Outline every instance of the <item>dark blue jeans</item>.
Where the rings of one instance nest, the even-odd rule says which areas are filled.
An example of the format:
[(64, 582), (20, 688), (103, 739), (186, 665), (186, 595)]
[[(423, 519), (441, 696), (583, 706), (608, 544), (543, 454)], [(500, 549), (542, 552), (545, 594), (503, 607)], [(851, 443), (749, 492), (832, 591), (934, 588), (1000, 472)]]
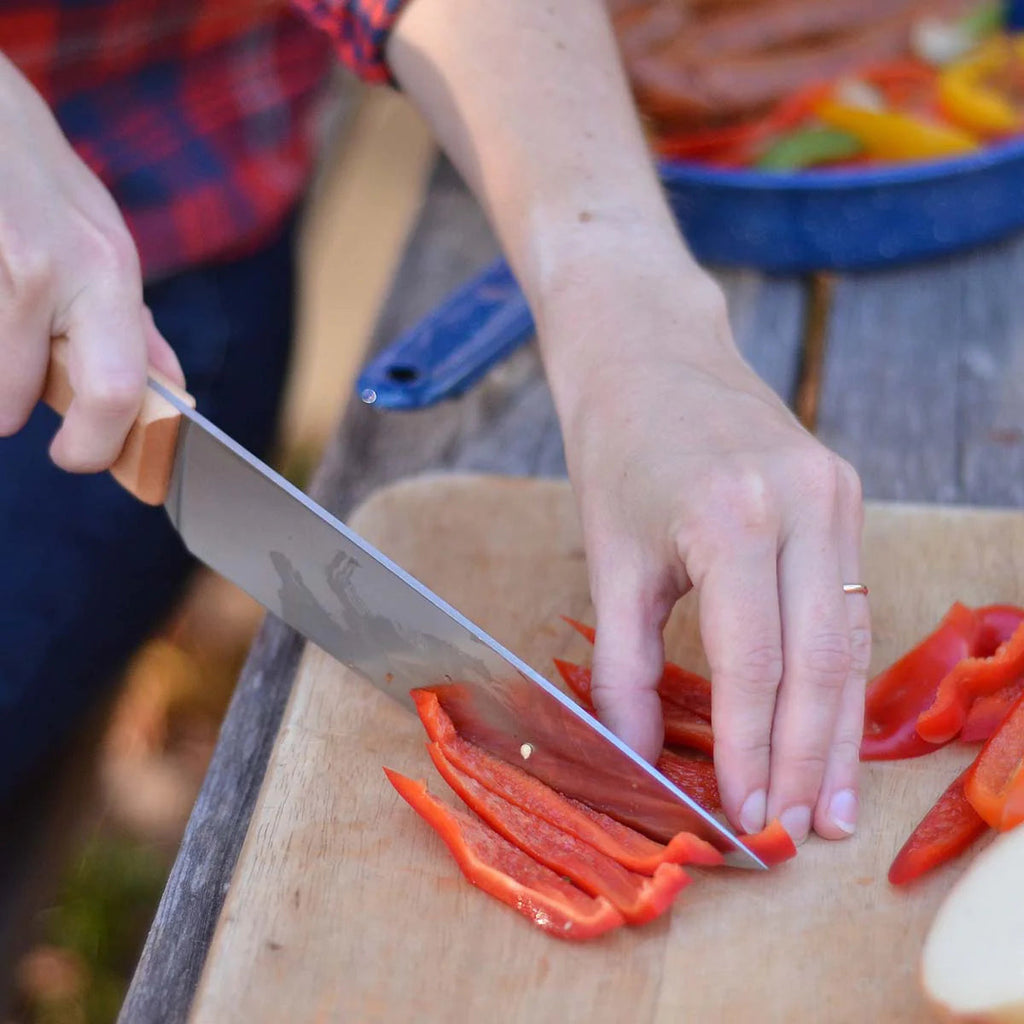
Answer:
[[(0, 443), (0, 805), (70, 737), (76, 723), (104, 697), (131, 653), (170, 611), (193, 564), (162, 509), (144, 506), (119, 488), (108, 474), (85, 476), (63, 473), (49, 461), (46, 450), (59, 422), (50, 409), (41, 406), (21, 433)], [(176, 350), (200, 411), (255, 454), (265, 454), (272, 440), (287, 366), (293, 323), (294, 217), (271, 244), (255, 255), (233, 262), (196, 268), (147, 287), (145, 298), (161, 331)]]

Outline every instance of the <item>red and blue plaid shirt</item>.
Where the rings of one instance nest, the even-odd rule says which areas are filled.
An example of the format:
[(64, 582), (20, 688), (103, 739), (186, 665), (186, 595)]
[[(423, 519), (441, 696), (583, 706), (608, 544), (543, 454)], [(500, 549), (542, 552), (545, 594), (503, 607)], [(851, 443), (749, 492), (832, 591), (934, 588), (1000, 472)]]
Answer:
[(147, 280), (203, 261), (228, 258), (251, 250), (270, 237), (297, 202), (308, 181), (315, 154), (315, 119), (335, 52), (360, 76), (379, 83), (389, 79), (383, 55), (388, 34), (405, 0), (233, 0), (0, 0), (0, 49), (42, 93), (75, 149), (112, 192), (137, 243)]

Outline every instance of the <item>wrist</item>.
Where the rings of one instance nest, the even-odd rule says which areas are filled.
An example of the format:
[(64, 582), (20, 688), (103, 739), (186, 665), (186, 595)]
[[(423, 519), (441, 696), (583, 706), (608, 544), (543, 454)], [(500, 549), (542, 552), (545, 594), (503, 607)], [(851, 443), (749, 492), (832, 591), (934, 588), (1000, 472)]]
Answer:
[(724, 295), (716, 281), (693, 261), (672, 225), (671, 238), (638, 228), (595, 233), (583, 245), (564, 250), (564, 258), (549, 269), (542, 293), (531, 298), (540, 345), (551, 389), (563, 420), (581, 402), (589, 402), (593, 394), (628, 380), (636, 367), (681, 364), (717, 373), (740, 358), (732, 339)]

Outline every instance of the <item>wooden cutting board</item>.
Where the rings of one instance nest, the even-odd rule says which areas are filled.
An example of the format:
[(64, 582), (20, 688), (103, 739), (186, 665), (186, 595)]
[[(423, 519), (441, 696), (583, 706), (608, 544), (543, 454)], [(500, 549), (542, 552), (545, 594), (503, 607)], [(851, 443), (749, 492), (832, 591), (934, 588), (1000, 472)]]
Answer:
[[(669, 916), (640, 929), (622, 929), (592, 944), (569, 945), (547, 936), (464, 881), (441, 842), (388, 785), (382, 765), (429, 780), (433, 792), (450, 796), (429, 763), (419, 723), (401, 707), (312, 647), (303, 660), (191, 1015), (195, 1022), (393, 1022), (416, 1021), (613, 1022), (900, 1022), (929, 1020), (916, 983), (918, 951), (937, 904), (963, 866), (951, 865), (907, 891), (895, 891), (885, 882), (888, 865), (917, 821), (972, 754), (959, 745), (911, 762), (865, 766), (860, 831), (841, 844), (809, 839), (796, 860), (771, 873), (698, 871)], [(572, 498), (565, 482), (440, 476), (394, 486), (373, 497), (353, 519), (354, 528), (551, 679), (553, 655), (586, 661), (589, 647), (558, 618), (562, 612), (592, 622), (581, 542)], [(1015, 512), (876, 504), (868, 509), (864, 549), (874, 624), (874, 669), (884, 666), (933, 627), (952, 601), (1024, 603), (1024, 517)], [(688, 667), (705, 669), (694, 623), (694, 603), (687, 598), (679, 605), (666, 633), (670, 657)]]

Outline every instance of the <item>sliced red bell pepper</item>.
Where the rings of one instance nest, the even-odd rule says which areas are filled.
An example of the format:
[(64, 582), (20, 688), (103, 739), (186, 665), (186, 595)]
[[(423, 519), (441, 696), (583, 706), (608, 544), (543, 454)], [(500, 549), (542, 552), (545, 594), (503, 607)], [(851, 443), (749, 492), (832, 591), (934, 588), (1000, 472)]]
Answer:
[[(711, 756), (714, 749), (714, 739), (710, 721), (701, 714), (674, 702), (662, 699), (662, 708), (665, 743), (690, 748)], [(591, 673), (589, 668), (559, 659), (553, 659), (557, 669), (570, 690), (584, 708), (594, 714), (594, 708), (590, 698)]]
[(697, 800), (703, 808), (714, 811), (721, 809), (721, 800), (713, 761), (684, 756), (664, 748), (656, 764), (657, 769), (667, 778), (690, 796)]
[(467, 880), (526, 917), (535, 925), (551, 935), (568, 940), (592, 939), (624, 924), (623, 916), (603, 897), (591, 897), (527, 855), (478, 820), (439, 801), (428, 792), (425, 784), (385, 768), (385, 773), (398, 792), (438, 834), (450, 850)]
[(967, 774), (964, 786), (965, 797), (981, 817), (993, 828), (1006, 830), (1024, 821), (1024, 696), (1020, 696), (1006, 718), (982, 748)]
[[(711, 715), (711, 684), (707, 678), (683, 668), (671, 662), (666, 662), (658, 686), (658, 692), (663, 701), (670, 701), (685, 709), (693, 711), (710, 721)], [(563, 615), (562, 619), (593, 645), (596, 638), (596, 629)], [(589, 671), (587, 673), (585, 683), (587, 696), (589, 700), (590, 677)], [(584, 681), (580, 676), (577, 683), (582, 687)]]
[(496, 832), (535, 860), (568, 879), (592, 896), (607, 898), (629, 924), (642, 924), (654, 919), (670, 907), (679, 891), (689, 883), (689, 877), (677, 864), (660, 864), (652, 877), (628, 871), (621, 864), (561, 829), (511, 803), (459, 770), (447, 760), (437, 742), (428, 745), (428, 750), (436, 768), (455, 793)]
[(985, 659), (995, 654), (999, 647), (1009, 639), (1024, 619), (1024, 608), (1015, 605), (997, 604), (974, 609), (978, 620), (979, 628), (972, 656)]
[(936, 749), (936, 744), (921, 737), (916, 727), (919, 714), (931, 705), (942, 681), (956, 665), (972, 653), (978, 634), (978, 618), (972, 610), (958, 602), (952, 605), (937, 628), (915, 647), (870, 681), (865, 697), (865, 722), (861, 753), (861, 760), (889, 760), (921, 756)]
[(1017, 699), (1024, 691), (1024, 677), (993, 694), (978, 698), (972, 704), (966, 716), (960, 734), (960, 739), (965, 742), (984, 742), (995, 732), (1010, 712)]
[(792, 839), (779, 820), (775, 819), (764, 828), (761, 832), (740, 836), (741, 841), (770, 868), (778, 865), (797, 856), (797, 849)]
[(460, 770), (496, 794), (565, 831), (610, 857), (631, 871), (651, 876), (662, 863), (690, 864), (713, 866), (721, 863), (723, 855), (708, 843), (689, 833), (679, 833), (665, 846), (577, 800), (564, 796), (517, 766), (506, 762), (460, 736), (432, 690), (422, 689), (411, 692), (419, 715), (429, 738), (440, 746), (448, 760)]
[(969, 767), (950, 784), (910, 835), (892, 863), (888, 873), (888, 881), (894, 885), (904, 885), (960, 855), (982, 834), (988, 830), (986, 822), (978, 815), (965, 796), (964, 789)]
[(931, 743), (944, 743), (955, 737), (960, 731), (971, 705), (977, 698), (995, 693), (1024, 676), (1024, 623), (1022, 623), (1005, 643), (1000, 646), (992, 656), (985, 658), (971, 657), (962, 659), (942, 679), (932, 703), (921, 712), (917, 720), (916, 731), (922, 739)]

